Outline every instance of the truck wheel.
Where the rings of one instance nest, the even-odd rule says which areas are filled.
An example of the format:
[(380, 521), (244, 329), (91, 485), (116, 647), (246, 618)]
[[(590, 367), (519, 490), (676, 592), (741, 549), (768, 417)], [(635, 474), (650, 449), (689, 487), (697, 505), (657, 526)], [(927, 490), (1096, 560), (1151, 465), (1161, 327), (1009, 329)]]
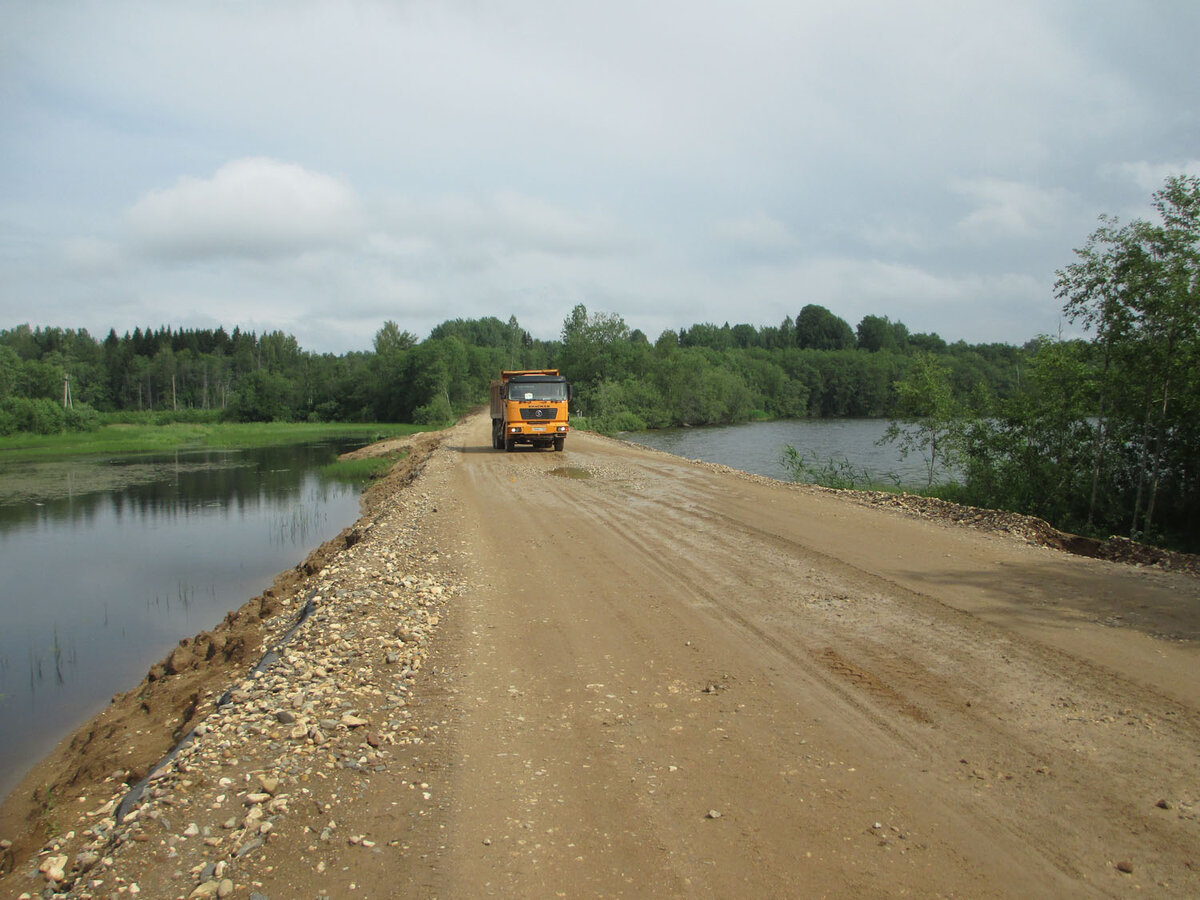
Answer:
[(564, 450), (565, 441), (565, 437), (556, 437), (554, 440), (554, 449), (556, 452), (560, 452)]

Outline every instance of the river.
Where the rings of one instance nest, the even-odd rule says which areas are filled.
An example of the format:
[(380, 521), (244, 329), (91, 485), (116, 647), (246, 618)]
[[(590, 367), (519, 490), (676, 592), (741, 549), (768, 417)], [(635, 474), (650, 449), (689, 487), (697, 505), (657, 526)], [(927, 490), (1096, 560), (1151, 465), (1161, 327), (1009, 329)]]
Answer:
[(76, 458), (6, 465), (0, 475), (0, 759), (0, 798), (14, 787), (26, 769), (80, 723), (103, 708), (112, 695), (133, 687), (179, 640), (216, 625), (226, 614), (269, 587), (275, 575), (299, 563), (308, 552), (357, 519), (360, 488), (321, 476), (319, 468), (362, 440), (233, 451), (197, 451), (150, 457)]
[(801, 454), (822, 464), (830, 460), (847, 459), (856, 470), (869, 469), (880, 483), (894, 482), (888, 473), (896, 475), (900, 485), (925, 486), (927, 479), (925, 465), (918, 455), (902, 458), (895, 444), (878, 444), (890, 422), (883, 419), (804, 419), (757, 422), (738, 425), (666, 429), (643, 432), (629, 432), (618, 435), (623, 439), (688, 458), (723, 464), (742, 470), (786, 481), (792, 478), (783, 461), (784, 445), (794, 446)]

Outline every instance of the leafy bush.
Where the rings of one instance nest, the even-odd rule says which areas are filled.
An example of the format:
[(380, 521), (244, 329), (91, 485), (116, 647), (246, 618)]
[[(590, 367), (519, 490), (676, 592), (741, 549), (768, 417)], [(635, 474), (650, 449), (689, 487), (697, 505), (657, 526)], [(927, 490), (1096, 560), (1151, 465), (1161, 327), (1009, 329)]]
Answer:
[(643, 431), (647, 429), (647, 423), (636, 414), (627, 410), (621, 410), (616, 412), (588, 417), (584, 422), (588, 423), (584, 427), (605, 434), (613, 434), (625, 431)]
[(177, 410), (164, 409), (156, 410), (125, 410), (99, 413), (99, 420), (101, 425), (112, 425), (116, 424), (150, 426), (181, 423), (186, 424), (215, 424), (222, 420), (222, 409), (203, 409), (181, 408)]
[(157, 425), (161, 425), (181, 423), (188, 424), (207, 424), (219, 422), (221, 415), (221, 411), (217, 409), (207, 409), (182, 408), (175, 410), (160, 409), (151, 414), (150, 422)]
[(454, 420), (454, 414), (448, 399), (443, 393), (437, 393), (429, 403), (417, 408), (413, 417), (414, 424), (442, 427)]
[(77, 403), (65, 410), (65, 426), (67, 430), (79, 432), (94, 432), (100, 428), (100, 416), (96, 410), (83, 403)]
[(6, 414), (1, 426), (10, 429), (4, 433), (26, 432), (36, 434), (57, 434), (62, 432), (66, 425), (66, 418), (63, 408), (54, 401), (43, 398), (8, 397), (0, 406)]

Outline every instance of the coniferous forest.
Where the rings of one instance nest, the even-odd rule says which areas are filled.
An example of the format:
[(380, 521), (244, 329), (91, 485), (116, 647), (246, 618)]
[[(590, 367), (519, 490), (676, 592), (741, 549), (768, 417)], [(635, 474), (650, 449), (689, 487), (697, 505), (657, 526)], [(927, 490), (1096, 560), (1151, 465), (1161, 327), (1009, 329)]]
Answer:
[(564, 320), (558, 340), (536, 340), (513, 318), (452, 319), (436, 326), (423, 341), (392, 320), (382, 324), (370, 349), (338, 355), (307, 352), (288, 334), (158, 327), (95, 338), (85, 330), (20, 326), (0, 331), (0, 434), (94, 429), (103, 421), (400, 421), (439, 426), (486, 400), (488, 383), (503, 368), (558, 367), (575, 386), (574, 410), (588, 427), (605, 432), (684, 425), (729, 424), (758, 418), (883, 417), (894, 419), (892, 439), (929, 460), (931, 484), (938, 465), (961, 472), (960, 483), (942, 490), (962, 502), (1040, 515), (1061, 528), (1097, 535), (1121, 534), (1187, 549), (1200, 549), (1200, 177), (1175, 176), (1153, 197), (1156, 221), (1119, 222), (1107, 216), (1054, 283), (1066, 319), (1087, 330), (1090, 339), (1033, 338), (1024, 345), (948, 343), (934, 333), (915, 333), (884, 315), (866, 315), (854, 327), (827, 308), (809, 303), (777, 325), (697, 323), (651, 337), (628, 327), (621, 315), (576, 306)]

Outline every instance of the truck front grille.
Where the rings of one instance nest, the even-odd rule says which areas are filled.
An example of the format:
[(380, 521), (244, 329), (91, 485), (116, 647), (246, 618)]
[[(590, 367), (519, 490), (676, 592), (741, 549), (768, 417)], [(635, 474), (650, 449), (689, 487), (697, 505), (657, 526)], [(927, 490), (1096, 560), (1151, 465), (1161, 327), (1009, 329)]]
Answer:
[(548, 408), (543, 408), (536, 407), (532, 408), (521, 408), (520, 411), (522, 421), (554, 421), (557, 417), (557, 409), (552, 407)]

